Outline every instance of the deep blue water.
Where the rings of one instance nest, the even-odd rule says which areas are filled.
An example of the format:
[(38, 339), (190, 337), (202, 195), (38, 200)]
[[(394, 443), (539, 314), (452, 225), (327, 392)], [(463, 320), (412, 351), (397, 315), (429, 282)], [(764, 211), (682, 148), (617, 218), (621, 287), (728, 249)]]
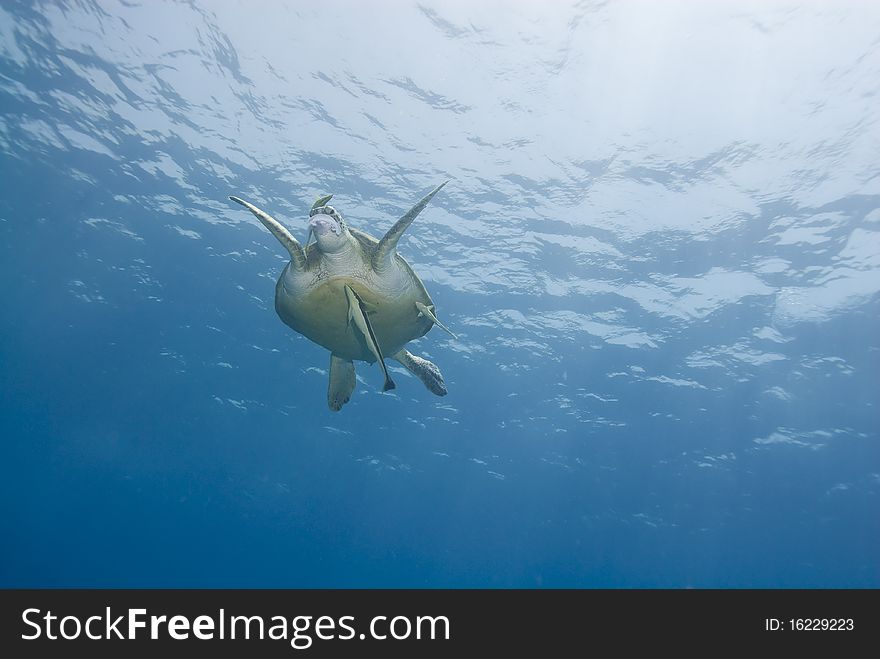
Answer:
[[(0, 373), (0, 586), (525, 587), (880, 587), (880, 169), (880, 11), (875, 3), (703, 2), (480, 2), (106, 2), (4, 2), (0, 8), (0, 142), (4, 193), (0, 199)], [(327, 192), (351, 225), (379, 236), (419, 198), (445, 179), (451, 180), (403, 237), (399, 250), (416, 268), (457, 341), (436, 329), (409, 347), (440, 365), (450, 393), (441, 399), (396, 366), (397, 390), (383, 394), (379, 366), (360, 363), (354, 399), (335, 414), (326, 405), (328, 352), (285, 327), (273, 309), (274, 284), (287, 255), (271, 235), (227, 195), (240, 195), (280, 218), (303, 240), (311, 201)]]

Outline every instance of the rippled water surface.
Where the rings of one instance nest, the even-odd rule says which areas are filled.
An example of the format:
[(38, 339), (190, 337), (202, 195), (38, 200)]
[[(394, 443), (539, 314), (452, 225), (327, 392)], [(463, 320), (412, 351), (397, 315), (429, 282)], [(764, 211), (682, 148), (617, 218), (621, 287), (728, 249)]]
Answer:
[[(880, 9), (872, 2), (277, 2), (27, 1), (0, 4), (0, 148), (2, 152), (0, 370), (0, 586), (632, 587), (880, 587), (880, 354)], [(441, 367), (450, 393), (440, 399), (396, 365), (397, 390), (383, 394), (380, 368), (360, 362), (355, 395), (338, 414), (327, 409), (328, 352), (287, 328), (273, 311), (274, 284), (288, 256), (274, 238), (227, 195), (242, 196), (277, 216), (303, 241), (313, 199), (327, 193), (351, 225), (380, 237), (422, 194), (450, 179), (405, 235), (398, 248), (421, 276), (453, 338), (435, 329), (409, 347)]]

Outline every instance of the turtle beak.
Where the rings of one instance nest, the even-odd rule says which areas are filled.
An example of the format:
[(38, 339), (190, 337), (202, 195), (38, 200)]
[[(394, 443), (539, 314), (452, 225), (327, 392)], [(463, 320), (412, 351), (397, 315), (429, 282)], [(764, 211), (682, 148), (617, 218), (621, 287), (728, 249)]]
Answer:
[(342, 233), (341, 226), (337, 220), (330, 216), (325, 214), (314, 215), (309, 223), (310, 232), (314, 232), (317, 237), (327, 231), (330, 231), (339, 237)]

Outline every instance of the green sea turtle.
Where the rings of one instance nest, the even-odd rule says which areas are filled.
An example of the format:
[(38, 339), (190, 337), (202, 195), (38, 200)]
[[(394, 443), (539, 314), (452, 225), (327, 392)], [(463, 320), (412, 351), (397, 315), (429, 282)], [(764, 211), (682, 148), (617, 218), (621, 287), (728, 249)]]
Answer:
[(309, 237), (304, 248), (283, 225), (259, 208), (235, 196), (228, 197), (252, 212), (289, 252), (291, 259), (278, 279), (275, 295), (276, 312), (285, 324), (331, 352), (327, 403), (331, 410), (338, 411), (350, 398), (356, 383), (354, 361), (379, 362), (384, 378), (383, 392), (396, 388), (385, 364), (386, 356), (396, 360), (423, 382), (432, 393), (442, 397), (448, 392), (437, 365), (407, 351), (404, 344), (425, 335), (434, 324), (455, 337), (435, 316), (435, 307), (420, 278), (396, 249), (400, 236), (443, 186), (445, 181), (417, 203), (391, 227), (381, 240), (350, 227), (340, 213), (327, 204), (333, 195), (318, 198), (309, 212)]

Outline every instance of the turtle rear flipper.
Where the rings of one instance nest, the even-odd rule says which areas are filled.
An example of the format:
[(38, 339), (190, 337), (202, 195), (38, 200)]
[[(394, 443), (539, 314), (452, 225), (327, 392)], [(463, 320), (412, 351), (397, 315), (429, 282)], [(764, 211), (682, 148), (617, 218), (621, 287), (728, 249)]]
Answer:
[(440, 370), (435, 364), (428, 360), (413, 354), (402, 348), (392, 357), (402, 365), (411, 373), (423, 382), (429, 391), (439, 396), (444, 396), (448, 393)]
[(328, 406), (333, 411), (339, 411), (345, 403), (349, 401), (355, 387), (356, 383), (355, 367), (352, 361), (342, 358), (331, 352), (328, 393)]

